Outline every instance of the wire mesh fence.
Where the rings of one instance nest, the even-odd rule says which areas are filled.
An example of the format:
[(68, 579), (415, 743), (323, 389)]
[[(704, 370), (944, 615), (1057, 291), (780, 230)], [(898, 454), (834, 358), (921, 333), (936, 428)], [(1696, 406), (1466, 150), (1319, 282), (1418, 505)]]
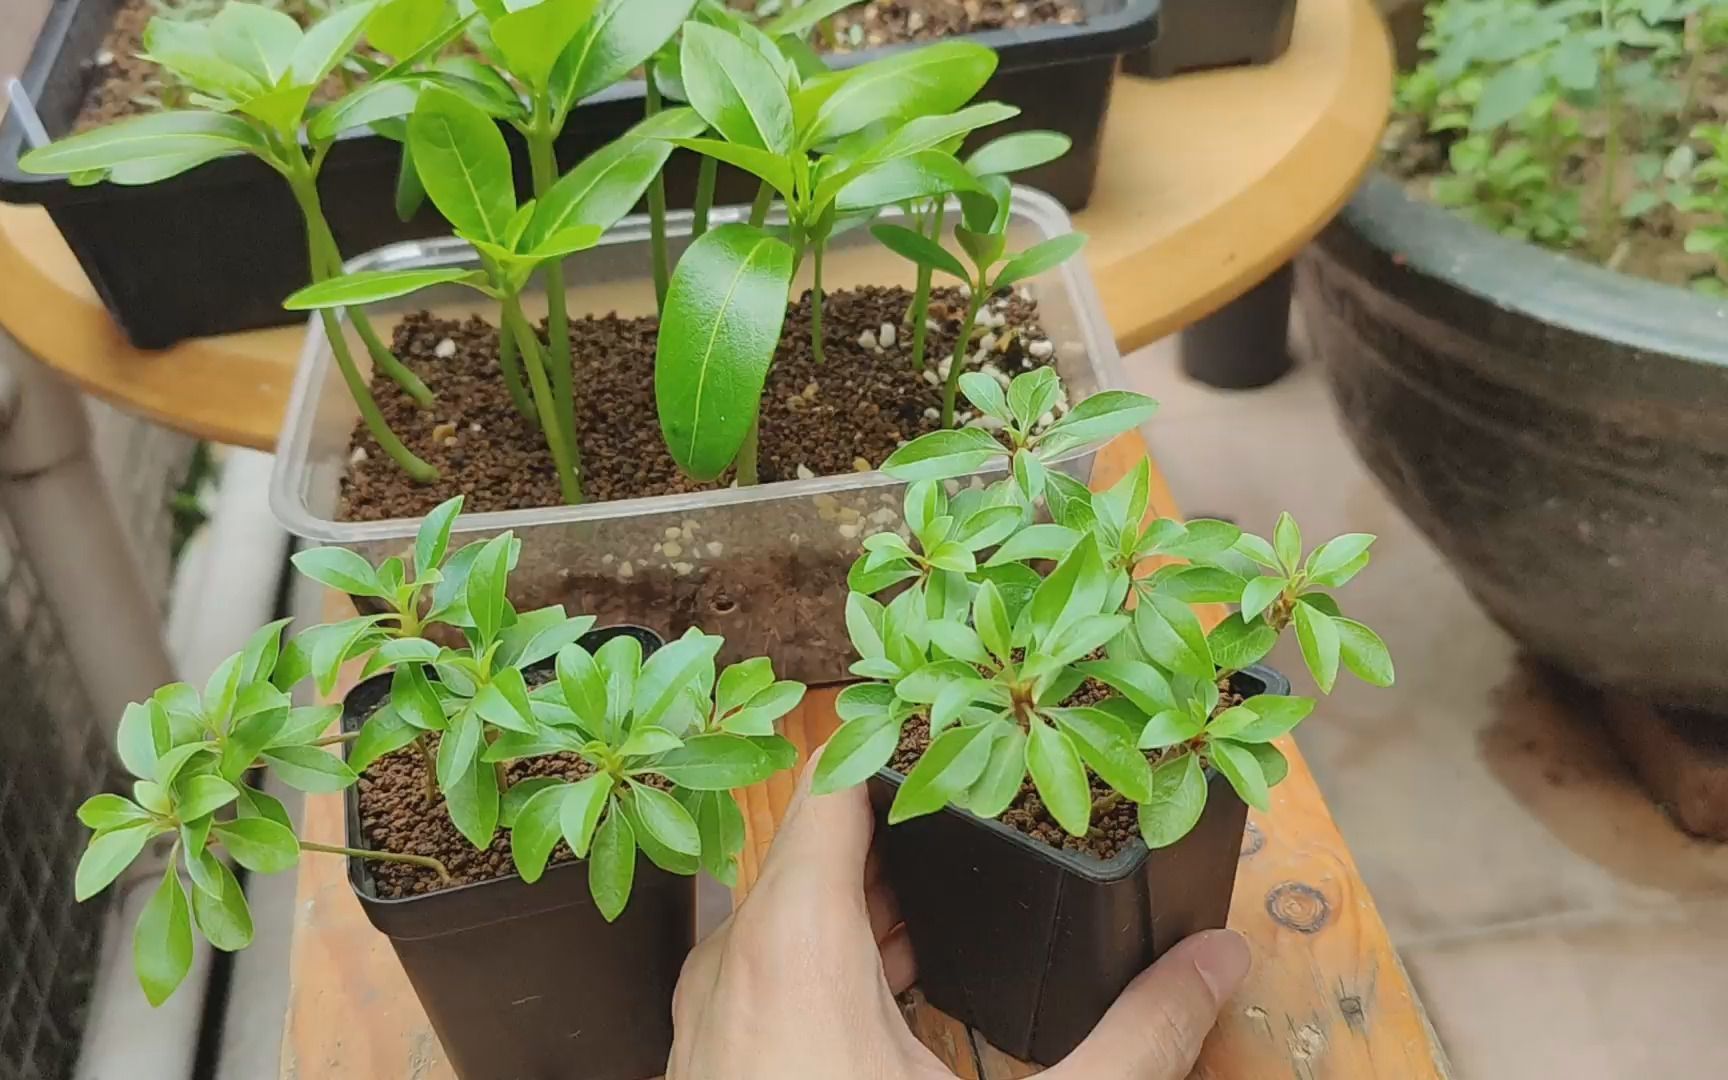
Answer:
[[(87, 834), (74, 816), (77, 805), (92, 792), (119, 786), (121, 779), (108, 739), (115, 718), (95, 716), (34, 573), (22, 556), (12, 522), (0, 513), (0, 1080), (66, 1080), (75, 1067), (100, 948), (105, 909), (101, 902), (78, 904), (73, 899), (74, 872)], [(170, 520), (168, 497), (189, 462), (194, 443), (105, 409), (93, 409), (98, 457), (115, 501), (159, 602), (165, 607), (168, 593)]]

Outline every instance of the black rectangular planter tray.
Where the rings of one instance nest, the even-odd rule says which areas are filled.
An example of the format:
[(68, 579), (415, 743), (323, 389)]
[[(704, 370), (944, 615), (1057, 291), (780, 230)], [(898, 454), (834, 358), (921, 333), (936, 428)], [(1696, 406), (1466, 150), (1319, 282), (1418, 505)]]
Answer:
[[(586, 861), (568, 861), (549, 866), (540, 881), (528, 885), (517, 874), (398, 900), (378, 897), (367, 861), (349, 858), (349, 880), (370, 922), (388, 937), (456, 1074), (463, 1080), (530, 1080), (543, 1077), (580, 1076), (587, 1080), (644, 1080), (664, 1073), (672, 1041), (671, 1001), (676, 982), (695, 936), (695, 879), (667, 873), (639, 856), (629, 905), (616, 922), (606, 923), (590, 897)], [(343, 731), (354, 731), (390, 686), (386, 675), (355, 686), (344, 701)], [(356, 788), (345, 792), (347, 846), (366, 847), (359, 823)], [(591, 650), (617, 629), (592, 632), (582, 643)]]
[[(257, 160), (242, 156), (220, 159), (171, 180), (150, 187), (74, 186), (62, 179), (25, 175), (16, 164), (26, 148), (22, 122), (10, 114), (0, 128), (0, 201), (45, 206), (105, 304), (134, 346), (164, 348), (184, 338), (293, 323), (303, 317), (281, 310), (280, 301), (310, 279), (301, 216), (282, 179)], [(1160, 0), (1080, 0), (1087, 23), (991, 31), (966, 36), (999, 52), (999, 69), (979, 96), (1017, 105), (1023, 114), (978, 136), (979, 140), (1024, 127), (1066, 132), (1075, 144), (1068, 156), (1016, 177), (1078, 210), (1089, 200), (1099, 159), (1103, 122), (1119, 57), (1152, 41)], [(448, 226), (429, 208), (405, 224), (394, 213), (398, 145), (362, 129), (342, 137), (325, 162), (320, 184), (326, 216), (344, 254), (351, 257), (388, 243), (445, 234)], [(69, 132), (85, 96), (88, 58), (99, 48), (122, 0), (58, 0), (26, 65), (23, 83), (51, 136)], [(624, 132), (643, 116), (644, 83), (635, 80), (609, 88), (573, 111), (557, 147), (566, 168)], [(680, 151), (665, 172), (672, 206), (688, 206), (695, 189), (696, 158)], [(721, 203), (749, 202), (756, 184), (743, 174), (724, 169), (717, 197)], [(848, 67), (904, 46), (835, 55), (832, 63)], [(527, 175), (525, 149), (507, 128), (523, 182)]]
[[(1207, 806), (1194, 831), (1172, 846), (1152, 852), (1137, 840), (1108, 862), (1050, 847), (1017, 830), (953, 807), (889, 827), (886, 814), (903, 777), (885, 768), (868, 781), (877, 820), (877, 844), (917, 958), (918, 986), (933, 1005), (981, 1032), (994, 1046), (1015, 1057), (1047, 1065), (1058, 1062), (1083, 1040), (1130, 981), (1173, 945), (1195, 932), (1225, 926), (1248, 809), (1220, 775), (1210, 774)], [(1246, 696), (1289, 693), (1289, 682), (1270, 669), (1255, 666), (1237, 675), (1237, 689)]]
[(1124, 57), (1123, 70), (1132, 75), (1160, 78), (1209, 69), (1268, 64), (1285, 53), (1290, 43), (1297, 0), (1162, 0), (1157, 41)]

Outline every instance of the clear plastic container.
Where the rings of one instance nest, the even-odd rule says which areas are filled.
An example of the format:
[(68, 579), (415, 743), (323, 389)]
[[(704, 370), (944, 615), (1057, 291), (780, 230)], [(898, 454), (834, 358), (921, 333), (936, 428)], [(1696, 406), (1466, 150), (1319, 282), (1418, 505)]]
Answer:
[[(843, 619), (846, 572), (870, 533), (900, 527), (904, 485), (875, 471), (693, 493), (459, 516), (454, 545), (513, 529), (523, 542), (521, 562), (512, 578), (511, 601), (520, 611), (552, 603), (611, 622), (637, 623), (673, 638), (694, 624), (728, 639), (722, 660), (769, 654), (780, 676), (819, 685), (844, 680), (852, 657)], [(284, 527), (312, 543), (347, 547), (374, 561), (409, 549), (419, 520), (338, 521), (339, 490), (358, 413), (333, 361), (320, 321), (312, 319), (279, 442), (270, 491), (271, 506)], [(1023, 285), (1039, 304), (1039, 324), (1056, 346), (1056, 363), (1072, 402), (1123, 383), (1117, 350), (1083, 259), (1077, 258)], [(565, 271), (572, 317), (589, 313), (650, 314), (653, 306), (648, 219), (633, 215), (608, 233), (598, 247), (567, 260)], [(911, 286), (915, 270), (860, 228), (834, 237), (823, 267), (829, 291), (865, 284)], [(473, 252), (459, 240), (391, 244), (352, 261), (351, 269), (399, 269), (473, 265)], [(1036, 191), (1017, 187), (1010, 229), (1011, 250), (1071, 231), (1068, 215), (1056, 202)], [(498, 318), (492, 302), (469, 290), (450, 286), (372, 309), (373, 323), (387, 327), (395, 314), (418, 310)], [(1077, 478), (1089, 477), (1096, 446), (1065, 453), (1056, 464)], [(666, 231), (674, 256), (688, 244), (690, 215), (670, 214)], [(715, 210), (714, 223), (744, 219), (745, 207)], [(544, 297), (523, 297), (531, 319), (544, 314)], [(356, 340), (351, 343), (358, 361), (367, 354)]]

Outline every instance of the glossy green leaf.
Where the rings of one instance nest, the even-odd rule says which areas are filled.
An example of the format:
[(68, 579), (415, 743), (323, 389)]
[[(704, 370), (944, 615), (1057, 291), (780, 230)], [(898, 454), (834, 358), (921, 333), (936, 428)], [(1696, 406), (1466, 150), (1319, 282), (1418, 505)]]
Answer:
[(566, 703), (579, 720), (592, 732), (598, 733), (604, 727), (607, 711), (607, 695), (605, 679), (591, 654), (579, 645), (569, 645), (560, 651), (556, 667), (559, 685)]
[(341, 547), (324, 547), (302, 550), (291, 556), (291, 562), (301, 574), (319, 583), (353, 596), (384, 597), (385, 593), (371, 564), (355, 552)]
[(1144, 754), (1136, 748), (1138, 733), (1109, 711), (1094, 707), (1050, 710), (1049, 714), (1069, 737), (1085, 763), (1102, 779), (1116, 791), (1135, 802), (1143, 802), (1152, 796), (1151, 769)]
[(882, 470), (894, 479), (905, 481), (925, 479), (945, 479), (975, 472), (995, 458), (1008, 456), (1008, 452), (990, 433), (978, 428), (942, 429), (926, 434), (895, 450), (882, 464)]
[(289, 786), (308, 793), (324, 793), (342, 790), (353, 783), (357, 777), (342, 760), (323, 750), (307, 746), (286, 746), (266, 751), (263, 755), (264, 762)]
[(803, 146), (816, 146), (875, 124), (891, 124), (926, 115), (953, 113), (973, 97), (996, 69), (996, 56), (990, 49), (967, 41), (948, 41), (898, 52), (855, 68), (814, 108), (799, 134)]
[(238, 817), (234, 821), (213, 823), (212, 832), (216, 838), (241, 866), (258, 873), (278, 873), (290, 868), (299, 860), (300, 846), (293, 832), (278, 821), (267, 816)]
[(1260, 766), (1267, 788), (1275, 787), (1285, 779), (1289, 770), (1288, 760), (1276, 745), (1269, 743), (1253, 743), (1246, 746)]
[(590, 19), (583, 25), (555, 65), (551, 80), (552, 97), (563, 110), (613, 84), (639, 67), (676, 33), (691, 12), (695, 0), (601, 0)]
[(1138, 820), (1141, 836), (1147, 847), (1155, 850), (1171, 845), (1190, 833), (1204, 811), (1208, 790), (1203, 770), (1195, 753), (1186, 753), (1162, 762), (1152, 770), (1150, 797), (1138, 806)]
[(325, 16), (306, 29), (295, 50), (289, 64), (289, 81), (296, 85), (317, 87), (353, 49), (374, 12), (373, 0), (355, 0)]
[(1328, 580), (1367, 553), (1376, 538), (1373, 534), (1353, 533), (1342, 535), (1320, 545), (1308, 557), (1305, 568), (1308, 578), (1322, 584), (1334, 585), (1343, 583)]
[(983, 769), (964, 794), (954, 800), (980, 816), (990, 818), (999, 817), (1019, 795), (1026, 773), (1026, 751), (1027, 737), (1020, 727), (1004, 722), (996, 725), (997, 731), (990, 745), (989, 757)]
[(1034, 716), (1030, 726), (1026, 755), (1028, 768), (1040, 797), (1053, 817), (1071, 835), (1084, 836), (1089, 828), (1091, 813), (1090, 787), (1082, 761), (1072, 740), (1065, 734), (1052, 728), (1041, 719)]
[[(943, 197), (951, 193), (976, 190), (978, 181), (950, 154), (941, 150), (925, 150), (911, 155), (891, 159), (872, 166), (832, 193), (833, 202), (841, 213), (899, 204), (911, 200)], [(824, 206), (830, 190), (819, 186), (811, 201), (818, 207)]]
[(1028, 613), (1035, 638), (1042, 639), (1083, 618), (1100, 612), (1108, 586), (1108, 576), (1094, 543), (1076, 544), (1033, 594)]
[(609, 921), (615, 920), (626, 906), (633, 884), (636, 855), (636, 840), (632, 829), (615, 800), (595, 834), (589, 861), (589, 882), (591, 895), (602, 915)]
[(792, 108), (783, 79), (767, 59), (736, 36), (704, 23), (690, 22), (684, 25), (681, 49), (681, 72), (690, 105), (717, 131), (729, 141), (783, 155), (791, 152), (794, 132)]
[(994, 277), (994, 285), (999, 288), (1033, 278), (1060, 265), (1078, 253), (1087, 241), (1085, 234), (1072, 232), (1049, 239), (1023, 251), (1009, 259)]
[(215, 880), (216, 888), (213, 892), (202, 888), (192, 890), (191, 899), (192, 913), (199, 928), (215, 948), (229, 952), (239, 951), (249, 946), (254, 937), (253, 923), (244, 891), (233, 873), (224, 863), (205, 852), (201, 860)]
[(154, 183), (224, 155), (239, 152), (261, 154), (268, 152), (258, 133), (241, 119), (226, 114), (190, 110), (161, 112), (135, 117), (56, 141), (50, 145), (25, 153), (18, 164), (25, 173), (63, 175), (95, 171), (113, 183), (125, 185)]
[(1335, 683), (1341, 655), (1341, 643), (1339, 631), (1333, 618), (1300, 601), (1295, 607), (1294, 620), (1299, 646), (1305, 662), (1319, 687), (1324, 693), (1330, 693)]
[(271, 85), (220, 53), (211, 21), (175, 19), (155, 17), (146, 25), (143, 37), (144, 51), (140, 55), (168, 70), (193, 89), (223, 103), (236, 103), (266, 92)]
[(77, 810), (77, 816), (80, 822), (93, 830), (99, 831), (113, 829), (132, 824), (150, 821), (150, 814), (129, 800), (113, 793), (101, 793), (86, 800)]
[(522, 671), (555, 656), (565, 647), (576, 642), (595, 625), (594, 616), (567, 616), (560, 604), (520, 614), (516, 621), (501, 632), (497, 661)]
[(236, 807), (238, 818), (258, 818), (270, 821), (292, 831), (293, 823), (282, 803), (273, 797), (251, 788), (242, 785)]
[(1247, 584), (1244, 579), (1231, 571), (1216, 567), (1190, 566), (1159, 581), (1158, 589), (1187, 604), (1235, 602), (1240, 599)]
[(450, 0), (383, 0), (364, 22), (365, 36), (372, 47), (392, 57), (409, 57), (433, 39), (448, 26), (450, 19)]
[(526, 250), (534, 250), (560, 232), (578, 224), (609, 228), (636, 206), (672, 151), (672, 139), (692, 137), (704, 130), (705, 122), (691, 109), (669, 109), (644, 120), (622, 136), (589, 155), (541, 195), (521, 243)]
[[(871, 234), (888, 249), (919, 265), (941, 271), (964, 281), (970, 281), (969, 273), (960, 261), (934, 241), (906, 227), (889, 224), (871, 226)], [(993, 387), (995, 380), (989, 380)]]
[(75, 873), (74, 894), (76, 901), (85, 901), (105, 888), (136, 859), (153, 833), (148, 815), (102, 829), (93, 836), (80, 859)]
[(1029, 169), (1056, 159), (1067, 153), (1071, 145), (1070, 137), (1057, 132), (1036, 130), (1017, 132), (1002, 136), (985, 144), (967, 158), (965, 164), (976, 175), (1004, 175)]
[(993, 725), (953, 726), (935, 737), (901, 785), (889, 810), (888, 819), (891, 825), (937, 811), (962, 794), (981, 774), (988, 761), (991, 744), (1000, 731)]
[(235, 800), (239, 794), (234, 785), (218, 776), (203, 774), (184, 778), (177, 784), (176, 814), (183, 822), (206, 816)]
[(613, 785), (612, 777), (604, 774), (595, 774), (569, 786), (560, 808), (560, 827), (563, 837), (577, 856), (584, 858), (589, 855), (597, 826), (608, 801)]
[[(888, 763), (898, 746), (902, 724), (887, 706), (857, 715), (843, 723), (829, 739), (817, 764), (812, 783), (812, 791), (818, 795), (844, 789), (863, 782)], [(868, 687), (880, 684), (861, 684)]]
[(463, 508), (464, 496), (459, 495), (444, 501), (427, 514), (417, 530), (414, 551), (414, 568), (416, 580), (423, 579), (428, 572), (441, 564), (448, 550), (450, 535), (454, 523)]
[(715, 694), (716, 708), (723, 714), (743, 706), (753, 697), (775, 683), (771, 658), (765, 657), (754, 657), (728, 666), (719, 676)]
[(595, 661), (606, 686), (606, 726), (609, 739), (621, 730), (634, 704), (636, 684), (642, 669), (642, 644), (632, 635), (621, 635), (607, 640), (594, 654)]
[(728, 790), (745, 787), (764, 779), (775, 771), (773, 761), (765, 750), (747, 738), (726, 733), (696, 735), (685, 741), (683, 747), (665, 754), (652, 769), (678, 785), (695, 790)]
[(1294, 575), (1301, 565), (1302, 547), (1302, 539), (1299, 526), (1288, 512), (1282, 512), (1277, 520), (1273, 537), (1273, 549), (1281, 567), (1286, 575)]
[(732, 796), (725, 792), (694, 792), (680, 789), (675, 794), (697, 823), (701, 841), (701, 865), (722, 884), (731, 887), (737, 883), (737, 856), (742, 850), (746, 836), (743, 815)]
[(1157, 403), (1148, 397), (1127, 391), (1105, 390), (1094, 394), (1080, 402), (1044, 433), (1039, 444), (1046, 452), (1098, 442), (1112, 437), (1146, 422), (1157, 411)]
[(887, 136), (868, 148), (864, 155), (865, 160), (879, 161), (932, 149), (951, 149), (959, 139), (977, 129), (1008, 120), (1020, 113), (1020, 108), (998, 102), (981, 102), (954, 111), (915, 117), (895, 129)]
[(1264, 659), (1277, 643), (1279, 633), (1262, 621), (1256, 620), (1251, 624), (1244, 621), (1241, 615), (1233, 613), (1214, 627), (1208, 635), (1208, 644), (1217, 667), (1222, 670), (1240, 670)]
[(237, 0), (228, 0), (209, 23), (210, 39), (220, 57), (240, 68), (266, 86), (277, 86), (287, 74), (302, 37), (301, 28), (292, 17), (279, 10)]
[(1245, 803), (1263, 812), (1269, 810), (1269, 794), (1265, 776), (1254, 753), (1246, 747), (1224, 740), (1213, 740), (1207, 744), (1213, 766), (1224, 776)]
[(485, 112), (455, 93), (434, 86), (423, 91), (408, 124), (408, 136), (416, 166), (430, 199), (452, 226), (465, 234), (494, 243), (503, 243), (516, 205), (509, 153), (496, 123)]
[(508, 532), (486, 541), (469, 568), (464, 589), (464, 595), (469, 618), (482, 644), (488, 644), (496, 639), (502, 626), (506, 607), (505, 589), (512, 558), (513, 537)]
[(1240, 596), (1241, 617), (1246, 621), (1256, 620), (1273, 605), (1282, 595), (1287, 583), (1282, 576), (1262, 575), (1245, 583)]
[(561, 835), (561, 816), (566, 799), (572, 789), (570, 785), (554, 783), (536, 790), (515, 812), (510, 821), (512, 857), (518, 872), (526, 883), (534, 883), (542, 876), (551, 853)]
[(349, 766), (356, 774), (363, 773), (368, 766), (385, 755), (407, 746), (419, 736), (420, 729), (405, 720), (396, 708), (384, 707), (375, 711), (364, 723), (358, 735), (349, 747), (347, 761)]
[(1134, 612), (1134, 624), (1139, 644), (1153, 660), (1171, 671), (1184, 673), (1199, 678), (1210, 678), (1214, 669), (1206, 636), (1192, 610), (1180, 601), (1153, 593), (1144, 597)]
[[(291, 311), (357, 307), (405, 296), (439, 285), (458, 283), (477, 286), (485, 283), (483, 272), (454, 269), (430, 269), (426, 270), (356, 271), (315, 283), (298, 290), (283, 301), (283, 307)], [(321, 552), (345, 550), (337, 548), (321, 548), (297, 553), (296, 557)]]
[(686, 809), (668, 793), (653, 787), (632, 781), (630, 785), (629, 796), (634, 805), (636, 819), (652, 837), (674, 852), (695, 857), (701, 850), (700, 836), (696, 822)]
[(1316, 702), (1308, 698), (1277, 695), (1257, 695), (1212, 719), (1207, 729), (1209, 735), (1216, 738), (1224, 738), (1241, 743), (1259, 743), (1271, 741), (1287, 733), (1312, 712)]
[(449, 816), (459, 831), (475, 848), (483, 850), (490, 846), (498, 825), (500, 805), (496, 771), (491, 765), (475, 762), (451, 783), (441, 784)]
[(655, 368), (656, 401), (661, 426), (674, 461), (695, 479), (718, 477), (732, 462), (756, 417), (768, 367), (779, 340), (793, 264), (792, 247), (759, 228), (733, 223), (706, 232), (685, 251), (671, 280), (658, 337)]
[(837, 13), (860, 2), (860, 0), (806, 0), (802, 4), (786, 5), (780, 13), (762, 25), (762, 30), (772, 37), (777, 37), (802, 34)]
[(1176, 700), (1168, 680), (1163, 673), (1151, 665), (1132, 659), (1108, 658), (1077, 664), (1079, 670), (1122, 694), (1137, 708), (1149, 715), (1176, 707)]
[(635, 683), (632, 708), (633, 725), (657, 724), (668, 713), (675, 701), (690, 691), (705, 669), (710, 670), (724, 639), (714, 635), (691, 633), (665, 645), (646, 660)]
[(549, 82), (554, 65), (595, 10), (597, 0), (541, 0), (531, 5), (515, 5), (501, 17), (488, 19), (488, 27), (493, 44), (505, 61), (509, 71), (534, 92), (544, 89)]
[(1387, 687), (1394, 684), (1395, 674), (1393, 663), (1386, 646), (1378, 634), (1362, 623), (1345, 618), (1333, 617), (1332, 623), (1338, 638), (1343, 665), (1360, 679), (1374, 686)]
[(733, 734), (752, 736), (766, 736), (774, 734), (777, 721), (799, 705), (805, 694), (805, 685), (794, 681), (778, 681), (761, 691), (743, 708), (724, 719), (721, 725), (722, 729)]
[(193, 955), (191, 917), (176, 867), (170, 865), (157, 889), (145, 907), (136, 925), (133, 940), (134, 969), (147, 999), (153, 1006), (160, 1006), (182, 982), (190, 968)]

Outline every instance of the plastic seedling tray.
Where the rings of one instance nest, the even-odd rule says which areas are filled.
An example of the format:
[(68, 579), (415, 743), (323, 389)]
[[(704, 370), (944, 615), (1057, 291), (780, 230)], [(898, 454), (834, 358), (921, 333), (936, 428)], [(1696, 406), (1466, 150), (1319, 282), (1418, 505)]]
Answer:
[[(695, 625), (728, 639), (721, 663), (756, 655), (771, 655), (781, 676), (819, 685), (844, 680), (852, 657), (844, 626), (845, 575), (867, 534), (900, 527), (904, 485), (875, 471), (685, 494), (461, 515), (455, 524), (459, 543), (513, 529), (523, 542), (520, 567), (512, 577), (513, 601), (520, 610), (552, 603), (608, 621), (638, 621), (670, 638)], [(374, 560), (410, 548), (418, 520), (338, 521), (339, 493), (357, 413), (334, 364), (319, 321), (312, 321), (284, 423), (270, 489), (271, 507), (285, 528), (313, 542), (348, 547)], [(1024, 284), (1039, 305), (1039, 323), (1057, 347), (1055, 363), (1073, 402), (1106, 388), (1123, 388), (1119, 357), (1082, 257)], [(640, 315), (653, 312), (647, 221), (633, 216), (608, 233), (599, 246), (566, 262), (570, 314)], [(866, 230), (835, 236), (823, 273), (828, 290), (863, 284), (912, 286), (913, 266), (886, 251)], [(473, 253), (464, 243), (448, 240), (395, 245), (356, 259), (356, 268), (402, 269), (472, 264)], [(1069, 231), (1068, 215), (1053, 200), (1035, 191), (1016, 189), (1009, 242), (1012, 249)], [(423, 292), (398, 306), (378, 305), (373, 322), (387, 328), (399, 312), (427, 308), (454, 316), (478, 312), (496, 324), (496, 309), (472, 291)], [(1055, 465), (1082, 480), (1089, 478), (1096, 446), (1062, 454)], [(674, 213), (667, 224), (674, 254), (688, 242), (689, 214)], [(717, 209), (714, 221), (742, 220), (745, 209)], [(679, 537), (677, 557), (656, 551), (669, 534)], [(882, 362), (907, 362), (905, 354), (890, 354)]]
[[(46, 206), (100, 296), (132, 343), (143, 348), (167, 347), (180, 339), (295, 322), (279, 301), (310, 280), (302, 221), (284, 182), (263, 164), (247, 157), (223, 158), (151, 187), (75, 186), (61, 179), (24, 174), (16, 163), (27, 147), (23, 126), (14, 115), (0, 124), (0, 201)], [(1066, 132), (1075, 143), (1069, 155), (1020, 177), (1077, 209), (1088, 201), (1099, 158), (1103, 121), (1120, 56), (1153, 40), (1159, 0), (1080, 0), (1086, 23), (978, 33), (967, 37), (997, 50), (1001, 64), (979, 100), (1001, 100), (1024, 110), (1013, 122), (990, 129), (984, 139), (1021, 127)], [(327, 218), (343, 252), (355, 255), (397, 241), (435, 236), (449, 230), (429, 208), (405, 224), (393, 212), (399, 147), (363, 129), (341, 137), (325, 163), (320, 185)], [(89, 59), (97, 51), (123, 0), (62, 0), (54, 7), (27, 65), (22, 83), (52, 136), (70, 133), (90, 82)], [(621, 134), (642, 117), (645, 84), (635, 80), (613, 86), (574, 110), (557, 147), (566, 167)], [(680, 152), (666, 171), (671, 206), (688, 206), (695, 188), (696, 158)], [(740, 173), (722, 170), (720, 201), (748, 201), (756, 184)], [(833, 55), (835, 66), (851, 66), (908, 45)], [(525, 149), (507, 128), (518, 161), (517, 176), (528, 177)]]

